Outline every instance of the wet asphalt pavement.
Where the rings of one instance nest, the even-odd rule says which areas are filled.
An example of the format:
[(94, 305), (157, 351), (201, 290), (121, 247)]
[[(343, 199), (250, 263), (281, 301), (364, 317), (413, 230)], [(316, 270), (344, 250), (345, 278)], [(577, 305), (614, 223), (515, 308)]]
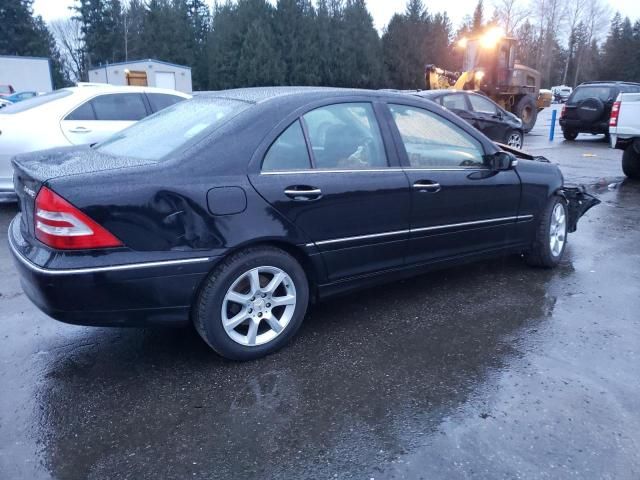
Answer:
[[(280, 479), (523, 478), (640, 479), (640, 184), (623, 180), (619, 151), (610, 150), (600, 138), (587, 136), (570, 146), (558, 138), (551, 146), (544, 136), (545, 117), (525, 145), (561, 164), (567, 180), (588, 183), (603, 201), (582, 219), (577, 233), (570, 235), (564, 263), (554, 271), (532, 269), (513, 257), (456, 268), (361, 292), (313, 307), (299, 334), (287, 348), (263, 360), (242, 364), (225, 361), (213, 354), (191, 329), (137, 330), (75, 327), (55, 322), (38, 311), (22, 293), (4, 238), (0, 244), (0, 479)], [(6, 231), (15, 209), (0, 206), (0, 231)]]

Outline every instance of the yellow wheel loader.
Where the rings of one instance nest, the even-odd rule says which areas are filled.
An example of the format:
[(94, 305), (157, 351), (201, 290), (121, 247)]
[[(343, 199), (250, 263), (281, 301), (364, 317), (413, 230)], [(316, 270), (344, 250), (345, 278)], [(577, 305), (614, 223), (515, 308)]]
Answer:
[(479, 38), (459, 40), (458, 46), (464, 49), (463, 72), (455, 72), (444, 70), (433, 65), (426, 65), (426, 89), (448, 89), (480, 91), (507, 110), (522, 118), (524, 131), (529, 132), (535, 124), (538, 112), (551, 104), (552, 96), (550, 92), (540, 93), (541, 73), (533, 69), (516, 63), (515, 59), (517, 42), (515, 38), (506, 37), (499, 28), (492, 28)]

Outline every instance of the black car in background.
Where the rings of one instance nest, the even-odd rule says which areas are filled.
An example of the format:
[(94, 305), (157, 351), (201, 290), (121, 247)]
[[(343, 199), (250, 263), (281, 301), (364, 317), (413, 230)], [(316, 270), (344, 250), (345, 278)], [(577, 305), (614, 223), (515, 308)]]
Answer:
[(414, 95), (429, 99), (443, 106), (462, 118), (479, 130), (492, 140), (519, 149), (523, 146), (524, 133), (522, 121), (518, 117), (502, 108), (490, 99), (483, 95), (478, 93), (467, 91), (444, 90), (414, 91)]
[(640, 93), (640, 84), (629, 82), (599, 81), (584, 83), (575, 88), (564, 105), (561, 113), (559, 122), (565, 139), (571, 141), (575, 140), (579, 133), (604, 134), (608, 139), (609, 133), (609, 121), (613, 104), (620, 93)]
[(574, 231), (579, 217), (598, 201), (578, 188), (564, 186), (560, 169), (549, 162), (520, 160), (498, 147), (464, 121), (435, 104), (413, 96), (370, 91), (310, 88), (264, 88), (214, 92), (177, 104), (130, 127), (97, 146), (54, 149), (16, 157), (13, 161), (21, 211), (10, 225), (9, 241), (27, 296), (48, 315), (66, 322), (89, 325), (134, 326), (193, 323), (204, 340), (222, 356), (244, 360), (260, 357), (283, 346), (299, 328), (310, 301), (370, 285), (387, 282), (435, 268), (498, 255), (523, 253), (529, 264), (551, 268), (561, 261), (569, 232)]

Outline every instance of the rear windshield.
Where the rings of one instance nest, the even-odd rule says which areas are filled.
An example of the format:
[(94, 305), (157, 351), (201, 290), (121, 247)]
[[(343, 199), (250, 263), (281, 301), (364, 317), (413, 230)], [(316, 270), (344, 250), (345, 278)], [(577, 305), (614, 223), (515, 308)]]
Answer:
[(581, 87), (575, 90), (571, 99), (571, 103), (576, 103), (586, 99), (595, 97), (605, 102), (614, 96), (614, 93), (612, 88), (608, 86), (587, 86), (585, 87)]
[(50, 93), (30, 98), (4, 108), (0, 112), (0, 114), (12, 114), (19, 113), (50, 102), (62, 98), (72, 95), (72, 92), (68, 90), (59, 90)]
[(117, 133), (94, 148), (98, 151), (117, 156), (123, 156), (155, 161), (159, 161), (168, 158), (170, 154), (196, 142), (251, 105), (246, 102), (227, 99), (198, 97), (200, 98), (178, 103), (144, 119), (130, 127)]

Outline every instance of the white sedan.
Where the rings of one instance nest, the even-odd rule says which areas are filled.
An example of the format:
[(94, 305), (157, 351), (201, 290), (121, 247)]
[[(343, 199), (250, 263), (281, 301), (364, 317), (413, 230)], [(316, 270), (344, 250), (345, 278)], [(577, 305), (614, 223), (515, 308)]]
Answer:
[(191, 97), (186, 94), (172, 90), (145, 87), (97, 85), (90, 85), (61, 89), (48, 94), (32, 98), (0, 109), (0, 201), (15, 200), (13, 188), (11, 158), (17, 154), (57, 147), (91, 144), (100, 142), (145, 117), (177, 102)]

